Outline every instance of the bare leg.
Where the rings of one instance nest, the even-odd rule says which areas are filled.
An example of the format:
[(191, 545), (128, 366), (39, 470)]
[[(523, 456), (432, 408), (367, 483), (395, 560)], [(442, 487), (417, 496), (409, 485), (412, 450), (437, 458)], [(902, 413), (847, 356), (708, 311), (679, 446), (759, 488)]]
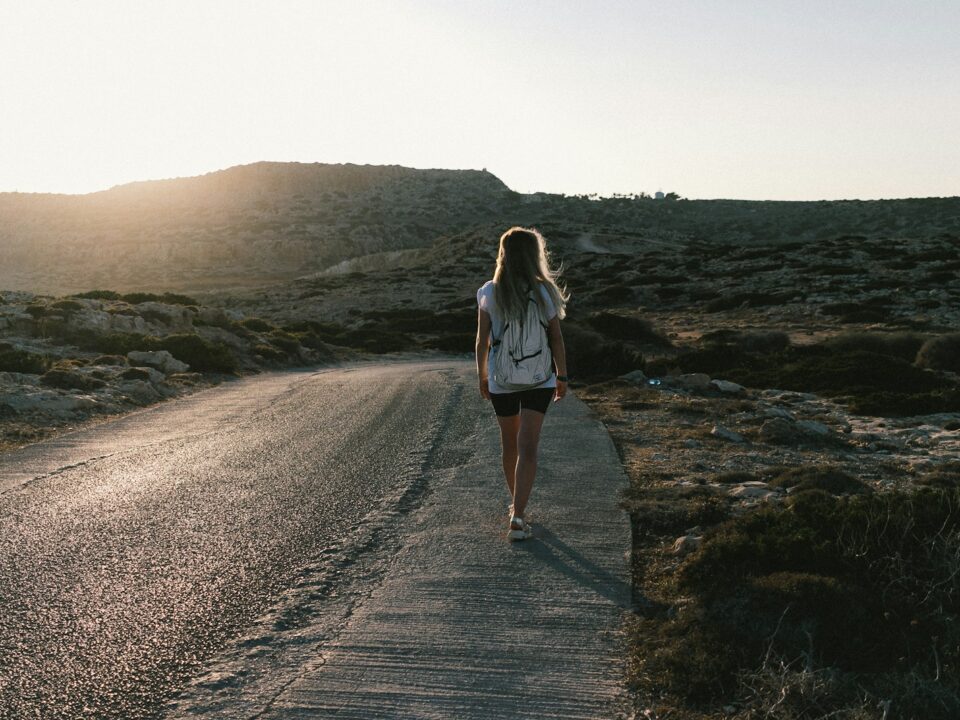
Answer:
[(518, 414), (514, 416), (505, 417), (497, 416), (501, 437), (503, 471), (510, 496), (513, 498), (518, 457), (518, 437), (522, 417)]
[(540, 434), (545, 415), (534, 410), (522, 409), (520, 416), (519, 430), (517, 442), (518, 455), (515, 478), (514, 503), (514, 514), (523, 517), (529, 496), (531, 492), (537, 468), (537, 459)]

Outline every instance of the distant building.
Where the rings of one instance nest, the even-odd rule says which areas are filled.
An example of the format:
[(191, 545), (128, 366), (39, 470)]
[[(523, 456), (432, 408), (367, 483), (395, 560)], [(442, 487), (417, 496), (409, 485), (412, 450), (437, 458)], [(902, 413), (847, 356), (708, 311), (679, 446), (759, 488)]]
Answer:
[(665, 194), (661, 191), (656, 191), (654, 198), (657, 200), (662, 200), (665, 198)]

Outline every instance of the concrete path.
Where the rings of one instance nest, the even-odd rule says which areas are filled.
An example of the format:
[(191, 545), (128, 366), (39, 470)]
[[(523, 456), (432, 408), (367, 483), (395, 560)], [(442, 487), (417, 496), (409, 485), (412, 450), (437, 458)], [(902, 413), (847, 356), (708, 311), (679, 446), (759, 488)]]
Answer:
[(481, 422), (474, 453), (467, 463), (440, 471), (428, 480), (431, 490), (423, 506), (408, 521), (404, 543), (380, 585), (355, 608), (340, 632), (254, 717), (265, 718), (499, 718), (611, 718), (620, 716), (624, 653), (618, 635), (622, 614), (630, 602), (628, 563), (630, 532), (628, 517), (616, 504), (626, 480), (609, 436), (581, 402), (571, 397), (551, 408), (544, 429), (539, 473), (529, 508), (535, 539), (511, 544), (505, 541), (507, 496), (499, 465), (499, 441), (493, 412), (477, 399), (478, 411), (489, 412), (489, 422)]

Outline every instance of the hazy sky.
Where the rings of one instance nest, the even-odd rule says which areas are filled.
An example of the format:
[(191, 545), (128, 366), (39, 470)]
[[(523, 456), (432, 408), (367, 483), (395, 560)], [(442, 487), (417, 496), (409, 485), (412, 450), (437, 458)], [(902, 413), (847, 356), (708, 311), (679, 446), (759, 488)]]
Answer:
[(674, 191), (689, 198), (818, 199), (960, 195), (960, 0), (807, 0), (632, 0), (448, 0), (0, 0), (0, 190), (86, 192), (133, 180), (191, 175), (260, 160), (397, 164), (415, 167), (487, 168), (516, 190), (579, 193)]

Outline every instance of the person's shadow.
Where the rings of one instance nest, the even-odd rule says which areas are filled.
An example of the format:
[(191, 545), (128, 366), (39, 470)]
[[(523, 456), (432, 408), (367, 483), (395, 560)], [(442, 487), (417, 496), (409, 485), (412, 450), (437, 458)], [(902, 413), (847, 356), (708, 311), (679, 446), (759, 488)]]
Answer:
[(600, 566), (566, 543), (546, 526), (535, 525), (533, 537), (523, 542), (511, 544), (516, 550), (528, 552), (539, 558), (546, 565), (556, 570), (585, 588), (592, 590), (620, 608), (629, 609), (632, 603), (632, 591), (629, 583)]

